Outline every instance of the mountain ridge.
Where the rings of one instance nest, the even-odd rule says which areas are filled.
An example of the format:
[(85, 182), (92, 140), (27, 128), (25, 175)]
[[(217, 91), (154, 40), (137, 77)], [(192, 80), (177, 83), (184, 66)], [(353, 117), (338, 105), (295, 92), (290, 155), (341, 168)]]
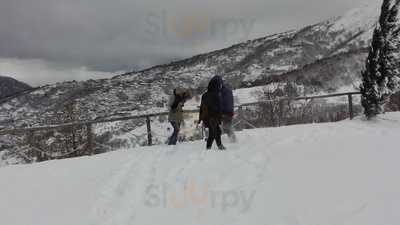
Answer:
[[(360, 73), (364, 66), (368, 47), (371, 39), (374, 25), (378, 19), (379, 8), (372, 5), (353, 10), (341, 17), (331, 19), (296, 30), (275, 34), (241, 43), (225, 48), (167, 64), (155, 66), (144, 70), (115, 76), (109, 79), (90, 80), (81, 82), (71, 81), (42, 86), (32, 91), (14, 97), (0, 103), (0, 128), (22, 127), (44, 125), (57, 122), (57, 115), (62, 114), (65, 106), (73, 103), (80, 110), (76, 118), (80, 120), (93, 120), (97, 118), (105, 118), (117, 115), (126, 116), (158, 111), (164, 111), (169, 96), (174, 88), (179, 86), (192, 87), (196, 95), (201, 94), (206, 88), (209, 79), (216, 74), (222, 75), (227, 82), (236, 89), (294, 82), (305, 90), (303, 94), (312, 94), (336, 92), (343, 90), (354, 90), (360, 80)], [(130, 147), (143, 144), (146, 136), (143, 130), (144, 121), (129, 121), (124, 123), (102, 127), (97, 130), (98, 142), (107, 145), (126, 145)], [(0, 146), (3, 141), (0, 136)], [(161, 143), (163, 140), (154, 140)]]
[(8, 76), (4, 76), (0, 75), (0, 100), (14, 95), (25, 91), (31, 89), (33, 88), (29, 85), (23, 82), (17, 80), (13, 78)]

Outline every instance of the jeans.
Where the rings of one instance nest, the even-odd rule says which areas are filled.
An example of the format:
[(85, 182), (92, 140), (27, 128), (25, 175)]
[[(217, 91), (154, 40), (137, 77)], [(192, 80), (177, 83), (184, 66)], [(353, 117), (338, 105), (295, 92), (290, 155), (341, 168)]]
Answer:
[(174, 130), (173, 133), (169, 139), (168, 145), (176, 145), (178, 140), (178, 136), (180, 129), (180, 125), (182, 125), (178, 122), (171, 122), (173, 121), (170, 122), (173, 127)]

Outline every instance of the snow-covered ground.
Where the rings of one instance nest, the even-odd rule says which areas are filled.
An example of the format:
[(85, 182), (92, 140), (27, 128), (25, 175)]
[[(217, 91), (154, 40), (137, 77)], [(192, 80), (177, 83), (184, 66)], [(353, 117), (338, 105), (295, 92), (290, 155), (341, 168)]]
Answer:
[(306, 125), (267, 129), (247, 130), (238, 134), (239, 140), (238, 144), (227, 144), (229, 151), (205, 151), (203, 142), (184, 143), (175, 147), (167, 146), (146, 147), (133, 150), (124, 150), (91, 157), (46, 162), (30, 165), (11, 166), (0, 169), (0, 222), (6, 225), (124, 225), (133, 224), (148, 225), (213, 224), (314, 225), (318, 224), (341, 225), (398, 225), (400, 221), (400, 176), (400, 155), (398, 138), (400, 133), (400, 113), (389, 113), (373, 122), (360, 119), (335, 123)]

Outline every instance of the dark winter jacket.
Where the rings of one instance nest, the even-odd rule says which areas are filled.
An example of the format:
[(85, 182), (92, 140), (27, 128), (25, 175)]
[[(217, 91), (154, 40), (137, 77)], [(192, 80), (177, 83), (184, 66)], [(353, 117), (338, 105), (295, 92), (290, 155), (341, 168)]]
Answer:
[(233, 116), (234, 112), (234, 99), (232, 90), (225, 85), (222, 86), (221, 95), (221, 112), (226, 115)]
[(221, 77), (217, 76), (215, 76), (210, 82), (208, 86), (208, 90), (207, 91), (202, 97), (200, 109), (200, 115), (199, 122), (202, 121), (205, 123), (206, 127), (210, 126), (211, 124), (216, 125), (216, 124), (220, 124), (222, 113), (221, 108), (222, 110), (221, 103), (221, 89), (223, 84), (222, 79)]
[(221, 92), (223, 84), (222, 78), (220, 76), (216, 76), (211, 79), (211, 80), (208, 86), (207, 97), (207, 101), (209, 112), (212, 116), (219, 116), (222, 112), (222, 99)]

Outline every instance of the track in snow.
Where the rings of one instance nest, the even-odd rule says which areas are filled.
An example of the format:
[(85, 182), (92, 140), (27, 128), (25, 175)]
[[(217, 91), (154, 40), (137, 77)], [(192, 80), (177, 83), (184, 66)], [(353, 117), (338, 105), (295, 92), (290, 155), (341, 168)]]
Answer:
[[(376, 121), (368, 122), (360, 120), (266, 129), (247, 130), (238, 134), (238, 144), (227, 144), (228, 151), (206, 151), (204, 142), (183, 143), (177, 146), (158, 146), (114, 152), (98, 156), (48, 162), (32, 165), (0, 168), (0, 200), (0, 214), (5, 223), (18, 225), (22, 224), (61, 225), (77, 224), (88, 225), (123, 225), (138, 224), (143, 225), (166, 224), (219, 224), (240, 225), (244, 224), (297, 225), (323, 224), (336, 225), (374, 225), (382, 221), (389, 225), (397, 225), (400, 220), (398, 212), (400, 205), (400, 184), (398, 177), (400, 155), (398, 141), (400, 113), (392, 113)], [(36, 205), (31, 202), (41, 203)]]

